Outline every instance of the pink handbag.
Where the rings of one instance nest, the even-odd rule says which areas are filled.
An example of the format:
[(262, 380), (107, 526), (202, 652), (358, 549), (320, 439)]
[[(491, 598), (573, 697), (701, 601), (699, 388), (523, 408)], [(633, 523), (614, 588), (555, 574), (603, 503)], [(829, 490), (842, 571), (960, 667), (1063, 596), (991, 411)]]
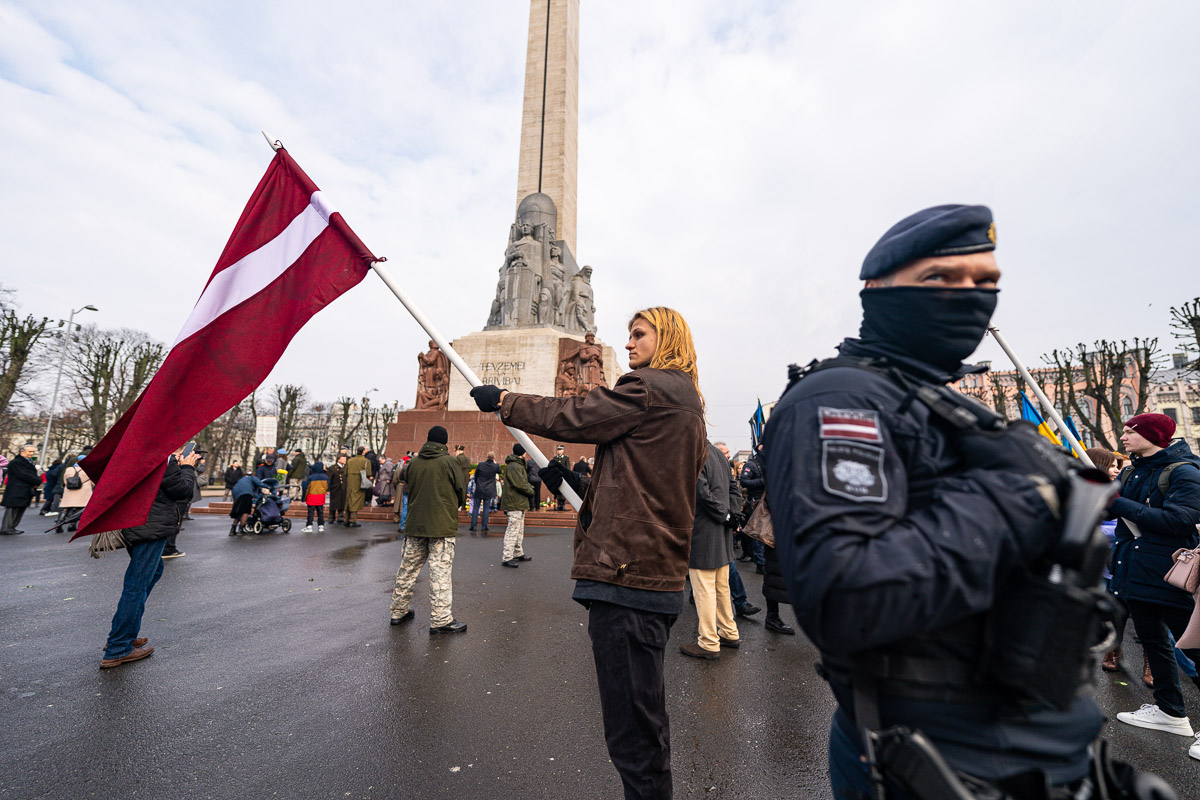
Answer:
[(1200, 547), (1195, 550), (1187, 549), (1179, 549), (1173, 555), (1174, 562), (1165, 577), (1166, 582), (1173, 586), (1194, 595), (1200, 587)]

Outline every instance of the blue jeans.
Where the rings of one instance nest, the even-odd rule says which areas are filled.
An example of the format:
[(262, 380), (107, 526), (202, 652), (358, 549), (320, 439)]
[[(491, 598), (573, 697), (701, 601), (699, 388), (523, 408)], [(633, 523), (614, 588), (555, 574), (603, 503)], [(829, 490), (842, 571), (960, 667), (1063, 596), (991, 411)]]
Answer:
[(747, 594), (743, 583), (736, 567), (736, 561), (731, 561), (729, 565), (729, 587), (732, 604), (734, 611), (746, 605), (747, 603)]
[[(867, 766), (861, 759), (863, 751), (859, 733), (852, 722), (848, 720), (840, 709), (835, 713), (831, 727), (829, 745), (829, 771), (833, 797), (839, 800), (871, 800), (874, 796)], [(909, 796), (885, 781), (888, 790), (887, 797), (891, 800), (908, 800)]]
[(488, 517), (494, 497), (490, 496), (475, 496), (473, 506), (470, 517), (470, 528), (476, 528), (477, 515), (482, 515), (482, 530), (486, 531), (489, 530), (488, 523)]
[[(1176, 646), (1174, 652), (1175, 657), (1178, 664), (1183, 673), (1189, 677), (1194, 679), (1198, 677), (1197, 665)], [(1175, 646), (1175, 636), (1168, 631), (1171, 644)]]
[(401, 531), (405, 530), (408, 508), (408, 492), (404, 491), (402, 494), (402, 506), (400, 518), (399, 529)]
[(127, 549), (130, 559), (124, 578), (123, 590), (113, 620), (104, 655), (106, 659), (120, 658), (133, 651), (132, 642), (139, 634), (145, 603), (151, 591), (163, 572), (162, 556), (166, 543), (166, 538), (155, 541), (135, 544)]

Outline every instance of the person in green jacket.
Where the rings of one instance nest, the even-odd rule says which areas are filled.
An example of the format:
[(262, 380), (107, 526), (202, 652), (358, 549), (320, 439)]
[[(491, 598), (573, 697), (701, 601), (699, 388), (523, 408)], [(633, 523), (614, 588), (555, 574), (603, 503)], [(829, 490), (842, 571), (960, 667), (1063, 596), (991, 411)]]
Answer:
[(409, 508), (403, 543), (403, 561), (396, 578), (390, 611), (392, 626), (412, 620), (415, 613), (410, 607), (416, 580), (424, 563), (429, 562), (431, 604), (430, 635), (466, 632), (467, 625), (454, 619), (452, 613), (452, 588), (451, 575), (458, 524), (458, 508), (466, 498), (466, 486), (458, 464), (447, 450), (448, 433), (443, 426), (434, 426), (428, 432), (427, 441), (408, 465), (406, 476), (409, 500)]
[(523, 552), (524, 515), (529, 506), (529, 500), (534, 493), (528, 478), (527, 466), (524, 458), (525, 450), (520, 443), (513, 445), (513, 454), (507, 457), (504, 471), (505, 489), (501, 497), (501, 509), (507, 513), (507, 526), (503, 542), (502, 565), (506, 567), (518, 567), (520, 561), (528, 561), (533, 558)]

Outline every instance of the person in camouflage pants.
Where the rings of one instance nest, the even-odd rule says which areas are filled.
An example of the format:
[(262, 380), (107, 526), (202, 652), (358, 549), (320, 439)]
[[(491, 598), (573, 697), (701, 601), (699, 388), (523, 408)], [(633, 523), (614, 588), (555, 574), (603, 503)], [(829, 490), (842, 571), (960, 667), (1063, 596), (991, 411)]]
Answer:
[(405, 477), (409, 495), (409, 510), (405, 530), (402, 565), (397, 573), (390, 611), (391, 625), (400, 625), (414, 618), (414, 612), (410, 606), (416, 581), (423, 565), (428, 561), (430, 569), (431, 612), (430, 634), (458, 633), (466, 631), (467, 625), (454, 619), (451, 611), (452, 595), (451, 575), (458, 524), (458, 508), (466, 498), (466, 485), (458, 464), (447, 450), (447, 431), (441, 425), (430, 428), (427, 442), (408, 464)]
[(414, 593), (415, 583), (423, 565), (429, 563), (431, 612), (430, 617), (431, 630), (449, 625), (453, 622), (452, 607), (452, 584), (451, 575), (456, 541), (454, 537), (433, 538), (405, 536), (403, 546), (403, 560), (396, 577), (391, 606), (391, 616), (394, 621), (410, 613), (410, 604)]

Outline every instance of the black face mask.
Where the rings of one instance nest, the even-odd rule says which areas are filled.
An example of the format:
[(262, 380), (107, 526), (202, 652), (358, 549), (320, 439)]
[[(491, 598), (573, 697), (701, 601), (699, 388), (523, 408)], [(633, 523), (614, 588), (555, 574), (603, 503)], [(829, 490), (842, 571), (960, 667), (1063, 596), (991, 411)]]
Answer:
[(998, 289), (941, 289), (906, 286), (864, 289), (860, 294), (864, 311), (860, 335), (863, 344), (887, 353), (892, 353), (926, 363), (951, 374), (974, 352), (985, 335), (997, 303)]

